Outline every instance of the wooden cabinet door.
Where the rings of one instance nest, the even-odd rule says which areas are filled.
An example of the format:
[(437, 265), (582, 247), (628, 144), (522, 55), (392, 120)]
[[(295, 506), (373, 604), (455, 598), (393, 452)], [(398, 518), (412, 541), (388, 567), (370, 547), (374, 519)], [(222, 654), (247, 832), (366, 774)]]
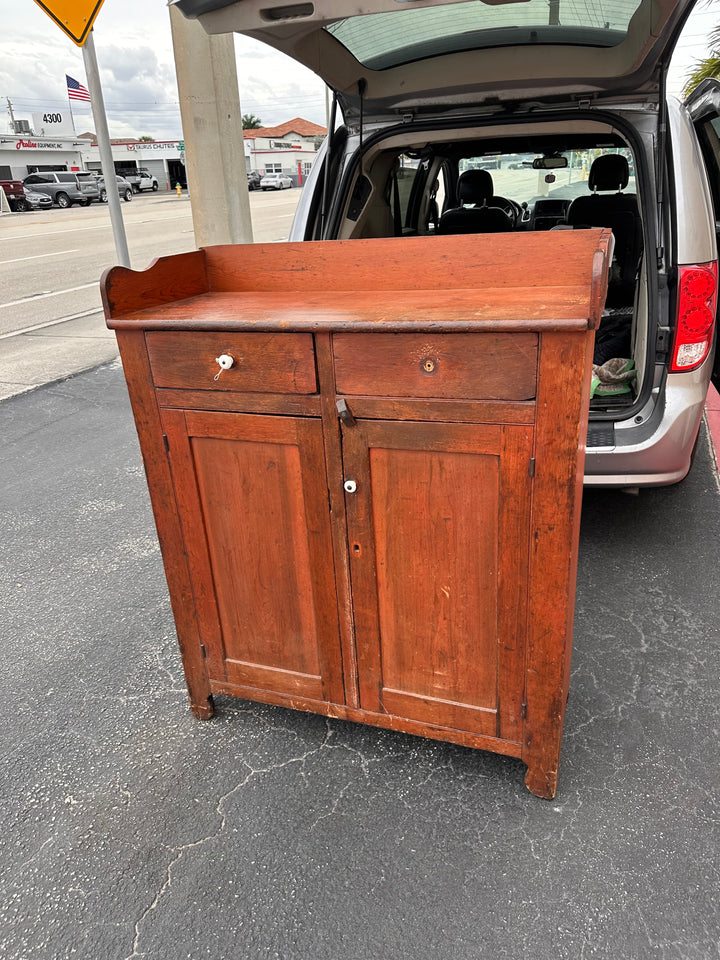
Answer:
[(175, 410), (163, 410), (162, 417), (180, 517), (193, 580), (194, 600), (211, 679), (248, 690), (249, 697), (259, 690), (342, 703), (344, 698), (322, 428), (319, 419)]
[(361, 421), (343, 429), (344, 477), (357, 485), (346, 497), (361, 706), (365, 709), (477, 734), (519, 742), (522, 738), (522, 710), (524, 686), (531, 486), (532, 427), (520, 426), (376, 421)]

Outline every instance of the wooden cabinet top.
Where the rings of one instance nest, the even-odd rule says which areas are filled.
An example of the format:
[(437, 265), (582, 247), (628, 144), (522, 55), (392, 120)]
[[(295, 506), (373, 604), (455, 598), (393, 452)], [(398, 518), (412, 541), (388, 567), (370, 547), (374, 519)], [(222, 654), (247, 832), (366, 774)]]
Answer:
[(322, 330), (465, 331), (587, 330), (598, 327), (605, 298), (612, 234), (606, 229), (503, 234), (216, 246), (156, 260), (143, 272), (115, 266), (104, 273), (101, 288), (107, 325), (114, 329), (318, 331)]

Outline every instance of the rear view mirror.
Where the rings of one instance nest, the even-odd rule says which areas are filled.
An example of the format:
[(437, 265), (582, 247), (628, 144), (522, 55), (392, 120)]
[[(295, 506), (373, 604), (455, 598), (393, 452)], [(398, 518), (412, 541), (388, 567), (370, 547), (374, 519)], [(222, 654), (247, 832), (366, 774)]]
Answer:
[(568, 157), (555, 155), (535, 158), (532, 163), (532, 167), (535, 169), (553, 169), (566, 168), (568, 165)]

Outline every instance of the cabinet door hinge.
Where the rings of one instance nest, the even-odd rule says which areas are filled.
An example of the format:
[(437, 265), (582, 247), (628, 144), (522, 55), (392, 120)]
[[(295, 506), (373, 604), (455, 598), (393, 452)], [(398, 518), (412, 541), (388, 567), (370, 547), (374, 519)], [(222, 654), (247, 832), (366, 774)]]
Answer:
[(169, 453), (169, 441), (167, 435), (163, 433), (163, 443), (166, 453)]
[(529, 475), (532, 479), (535, 475), (536, 460), (532, 456), (529, 463)]
[(525, 720), (527, 716), (527, 703), (523, 702), (521, 705), (520, 713), (521, 719)]
[(207, 659), (206, 658), (207, 655), (205, 646), (201, 642), (200, 646), (201, 654), (203, 659)]

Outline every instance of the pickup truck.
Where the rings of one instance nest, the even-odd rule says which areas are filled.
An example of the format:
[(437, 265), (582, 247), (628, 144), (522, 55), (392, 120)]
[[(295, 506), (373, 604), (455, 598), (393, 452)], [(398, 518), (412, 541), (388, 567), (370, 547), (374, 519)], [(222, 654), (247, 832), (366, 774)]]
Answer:
[(0, 180), (0, 189), (4, 189), (11, 211), (26, 211), (30, 209), (30, 205), (25, 196), (23, 182), (16, 180)]
[(134, 192), (138, 193), (144, 190), (158, 191), (158, 181), (156, 177), (152, 176), (146, 168), (137, 168), (133, 170), (122, 171), (121, 173), (124, 178), (130, 182)]

